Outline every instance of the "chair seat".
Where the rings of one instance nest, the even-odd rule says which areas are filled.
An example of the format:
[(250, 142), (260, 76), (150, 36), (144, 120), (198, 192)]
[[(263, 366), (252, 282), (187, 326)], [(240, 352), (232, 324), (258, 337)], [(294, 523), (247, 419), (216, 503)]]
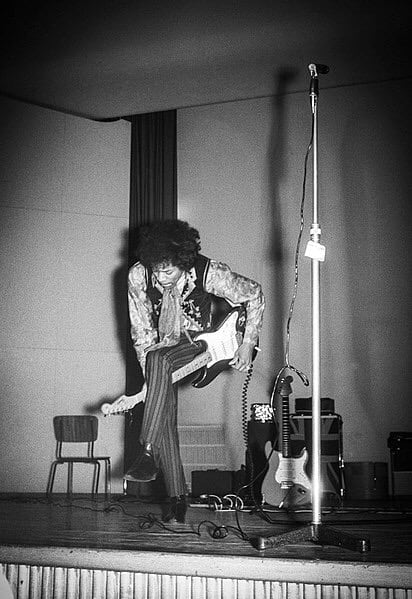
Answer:
[(72, 456), (68, 457), (58, 457), (55, 461), (59, 463), (73, 462), (92, 463), (105, 460), (106, 461), (110, 461), (110, 457), (108, 456), (98, 456), (88, 457), (78, 456), (80, 457), (75, 456)]

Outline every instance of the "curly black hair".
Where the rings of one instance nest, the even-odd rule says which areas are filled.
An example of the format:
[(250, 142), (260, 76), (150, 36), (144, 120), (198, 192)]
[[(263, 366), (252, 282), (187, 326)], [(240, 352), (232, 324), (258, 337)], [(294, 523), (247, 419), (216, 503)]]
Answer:
[(155, 267), (160, 265), (169, 263), (183, 270), (188, 271), (192, 268), (201, 249), (199, 235), (198, 231), (186, 222), (177, 219), (169, 220), (157, 221), (142, 227), (139, 231), (139, 238), (137, 250), (137, 256), (141, 263), (146, 267)]

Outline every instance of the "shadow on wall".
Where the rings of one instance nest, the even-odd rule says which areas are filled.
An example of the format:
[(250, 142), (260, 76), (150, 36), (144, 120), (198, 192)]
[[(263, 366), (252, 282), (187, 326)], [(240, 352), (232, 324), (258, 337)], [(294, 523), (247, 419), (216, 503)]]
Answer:
[[(132, 344), (130, 333), (130, 324), (128, 312), (127, 276), (129, 267), (135, 260), (129, 256), (129, 230), (125, 229), (123, 233), (123, 241), (119, 254), (121, 259), (119, 267), (113, 272), (112, 283), (113, 312), (116, 324), (118, 346), (122, 356), (125, 369), (125, 394), (132, 395), (141, 389), (143, 382), (143, 375)], [(118, 398), (105, 396), (87, 407), (87, 413), (101, 415), (100, 408), (103, 403), (111, 403)], [(125, 427), (134, 427), (140, 422), (139, 409), (123, 416), (110, 416), (108, 418), (125, 417)], [(113, 465), (112, 472), (114, 477), (123, 475), (123, 459)], [(130, 448), (126, 435), (125, 445), (126, 455)], [(134, 241), (133, 230), (130, 234), (130, 242)], [(135, 452), (136, 444), (134, 439), (133, 444)], [(133, 434), (133, 439), (139, 437)]]
[[(143, 385), (144, 379), (132, 342), (130, 334), (130, 322), (128, 312), (127, 278), (129, 269), (137, 260), (135, 253), (137, 245), (138, 227), (134, 229), (124, 231), (124, 238), (123, 247), (121, 251), (122, 261), (122, 267), (115, 272), (113, 278), (113, 293), (117, 314), (118, 330), (120, 333), (119, 343), (123, 352), (126, 368), (126, 374), (125, 391), (127, 395), (132, 395), (139, 391)], [(122, 338), (123, 322), (126, 329), (126, 339)]]
[[(129, 267), (135, 262), (135, 258), (129, 256), (129, 230), (125, 229), (123, 233), (123, 242), (119, 254), (121, 260), (118, 268), (113, 273), (112, 280), (113, 313), (116, 324), (117, 337), (118, 347), (121, 353), (125, 367), (125, 393), (130, 396), (140, 390), (143, 380), (141, 369), (132, 344), (130, 333), (130, 324), (128, 312), (128, 299), (127, 280)], [(112, 401), (117, 398), (104, 397), (99, 400), (98, 404), (94, 406), (90, 406), (90, 410), (95, 410), (99, 408), (101, 404), (106, 401)], [(133, 235), (133, 230), (130, 234), (131, 240)]]
[[(265, 324), (273, 332), (270, 345), (272, 355), (269, 361), (274, 365), (273, 376), (268, 393), (271, 395), (276, 376), (285, 363), (286, 324), (291, 296), (289, 287), (285, 293), (285, 282), (288, 274), (285, 270), (285, 266), (284, 229), (289, 224), (283, 222), (281, 189), (282, 183), (288, 176), (285, 160), (286, 132), (285, 100), (290, 86), (298, 75), (298, 69), (283, 68), (275, 74), (275, 86), (272, 108), (272, 123), (267, 165), (268, 173), (270, 203), (268, 207), (268, 217), (272, 224), (269, 230), (271, 237), (268, 249), (268, 255), (269, 263), (273, 268), (272, 276), (273, 286), (269, 293), (271, 294), (270, 301), (273, 306), (273, 321)], [(280, 412), (280, 405), (275, 405), (278, 414)]]

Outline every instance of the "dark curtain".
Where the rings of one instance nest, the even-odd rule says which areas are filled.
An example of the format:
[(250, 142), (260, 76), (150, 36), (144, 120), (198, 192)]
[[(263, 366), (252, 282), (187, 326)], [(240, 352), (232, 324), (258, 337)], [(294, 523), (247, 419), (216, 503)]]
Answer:
[[(158, 220), (177, 218), (177, 169), (176, 146), (176, 110), (131, 116), (130, 120), (132, 124), (131, 135), (131, 159), (128, 258), (129, 268), (136, 260), (135, 250), (137, 241), (138, 230), (140, 226)], [(126, 365), (126, 394), (132, 394), (141, 388), (142, 376), (140, 370), (130, 338), (128, 338), (128, 347)]]
[[(127, 119), (132, 122), (131, 135), (131, 159), (128, 258), (129, 268), (136, 260), (135, 250), (137, 241), (138, 228), (142, 225), (155, 221), (177, 217), (177, 163), (176, 140), (176, 110), (131, 116)], [(125, 470), (135, 458), (141, 420), (141, 404), (126, 416), (125, 449)], [(126, 358), (126, 394), (131, 395), (140, 390), (143, 380), (142, 373), (129, 335), (128, 334)], [(142, 494), (144, 485), (140, 485), (139, 493)], [(134, 487), (136, 483), (127, 486)]]
[(177, 218), (177, 169), (176, 146), (176, 110), (134, 116), (130, 118), (132, 123), (131, 146), (131, 170), (130, 193), (129, 230), (129, 266), (135, 261), (134, 252), (136, 245), (136, 233), (139, 226), (158, 220)]

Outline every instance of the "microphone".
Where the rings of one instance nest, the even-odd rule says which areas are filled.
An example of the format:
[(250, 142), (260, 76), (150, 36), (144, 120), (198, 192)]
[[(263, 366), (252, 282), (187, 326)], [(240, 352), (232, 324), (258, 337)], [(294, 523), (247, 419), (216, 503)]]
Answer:
[(310, 96), (313, 98), (319, 94), (319, 85), (318, 74), (326, 74), (330, 71), (328, 65), (311, 63), (308, 67), (311, 76), (310, 87)]
[(318, 64), (312, 63), (308, 65), (308, 68), (312, 77), (317, 77), (319, 73), (320, 74), (327, 74), (330, 70), (328, 66), (323, 64)]

